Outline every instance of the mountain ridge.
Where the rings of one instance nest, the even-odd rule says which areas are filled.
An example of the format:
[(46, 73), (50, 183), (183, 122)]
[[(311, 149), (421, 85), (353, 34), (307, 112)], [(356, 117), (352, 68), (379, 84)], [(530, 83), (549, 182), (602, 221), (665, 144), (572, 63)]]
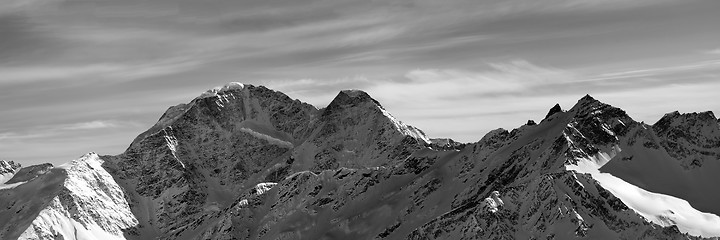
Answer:
[[(67, 224), (43, 222), (29, 214), (35, 235), (23, 235), (23, 239), (43, 239), (56, 236), (87, 238), (91, 235), (115, 239), (235, 239), (239, 238), (270, 239), (350, 238), (355, 239), (477, 238), (490, 239), (521, 238), (569, 238), (598, 237), (622, 239), (657, 239), (696, 238), (702, 233), (720, 233), (720, 229), (697, 228), (698, 222), (686, 222), (672, 214), (658, 215), (636, 207), (625, 192), (609, 185), (603, 169), (622, 176), (623, 171), (615, 170), (614, 165), (643, 159), (628, 155), (649, 147), (682, 154), (668, 136), (664, 143), (654, 136), (653, 127), (635, 121), (623, 111), (586, 95), (566, 112), (557, 103), (539, 124), (528, 124), (512, 130), (499, 129), (490, 132), (474, 143), (458, 144), (451, 140), (430, 139), (425, 133), (396, 119), (377, 101), (361, 90), (342, 90), (326, 108), (320, 109), (264, 87), (237, 82), (208, 90), (188, 103), (170, 107), (150, 129), (138, 135), (125, 152), (115, 156), (84, 155), (78, 163), (32, 172), (24, 183), (0, 190), (13, 195), (32, 190), (31, 182), (60, 186), (57, 180), (45, 182), (52, 172), (60, 174), (83, 162), (91, 162), (81, 171), (71, 171), (72, 178), (91, 183), (86, 194), (79, 190), (69, 190), (67, 197), (83, 204), (70, 208), (48, 201), (36, 203), (40, 215), (75, 217), (75, 211), (87, 231), (81, 236), (66, 229)], [(698, 125), (685, 121), (667, 125), (689, 135), (679, 145), (693, 149), (707, 143), (714, 149), (715, 131), (696, 131), (692, 129), (711, 129), (716, 118), (711, 113)], [(704, 165), (696, 168), (715, 170), (712, 155), (702, 154)], [(625, 176), (622, 180), (646, 187), (646, 182)], [(106, 211), (123, 213), (121, 218), (109, 221)], [(656, 187), (653, 192), (667, 195), (670, 190)], [(100, 212), (71, 210), (90, 206)], [(103, 202), (86, 199), (109, 199)], [(14, 209), (25, 205), (7, 206)]]

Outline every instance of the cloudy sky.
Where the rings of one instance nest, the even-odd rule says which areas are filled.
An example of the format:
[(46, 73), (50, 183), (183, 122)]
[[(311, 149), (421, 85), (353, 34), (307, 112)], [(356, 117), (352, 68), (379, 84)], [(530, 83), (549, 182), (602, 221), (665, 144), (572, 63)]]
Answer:
[(291, 0), (1, 0), (0, 5), (0, 159), (15, 160), (25, 165), (43, 162), (64, 163), (92, 150), (104, 155), (121, 153), (137, 134), (152, 126), (168, 106), (189, 101), (207, 89), (233, 81), (267, 86), (322, 108), (342, 89), (363, 89), (381, 102), (396, 117), (427, 132), (432, 137), (449, 137), (465, 142), (478, 141), (487, 131), (500, 127), (512, 129), (531, 119), (539, 121), (556, 102), (567, 108), (587, 93), (602, 101), (624, 109), (637, 120), (654, 123), (666, 112), (720, 111), (720, 26), (720, 0)]

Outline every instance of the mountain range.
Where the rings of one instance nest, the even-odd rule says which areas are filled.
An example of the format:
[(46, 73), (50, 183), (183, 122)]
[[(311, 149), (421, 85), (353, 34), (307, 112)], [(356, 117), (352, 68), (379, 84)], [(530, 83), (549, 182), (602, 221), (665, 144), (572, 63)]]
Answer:
[(124, 152), (115, 156), (90, 153), (60, 166), (45, 164), (23, 167), (13, 161), (0, 161), (0, 239), (496, 239), (696, 239), (720, 237), (720, 192), (715, 184), (720, 183), (720, 121), (711, 112), (691, 113), (668, 113), (653, 125), (633, 120), (624, 110), (605, 104), (587, 95), (566, 111), (556, 104), (540, 122), (531, 121), (513, 130), (495, 129), (473, 143), (461, 143), (445, 138), (430, 138), (421, 130), (396, 119), (380, 103), (361, 90), (343, 90), (322, 110), (262, 86), (233, 83), (208, 90), (188, 103), (171, 106), (150, 129), (138, 135)]

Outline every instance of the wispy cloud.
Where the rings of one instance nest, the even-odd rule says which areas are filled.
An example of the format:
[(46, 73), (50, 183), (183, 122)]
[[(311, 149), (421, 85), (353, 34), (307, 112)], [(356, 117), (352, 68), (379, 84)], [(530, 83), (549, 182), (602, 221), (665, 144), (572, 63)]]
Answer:
[(69, 132), (80, 131), (87, 131), (104, 129), (119, 128), (133, 125), (133, 123), (116, 121), (98, 120), (93, 121), (73, 123), (69, 124), (61, 124), (40, 126), (36, 126), (32, 128), (0, 132), (0, 141), (14, 141), (31, 139), (46, 138), (66, 134)]
[(365, 30), (355, 31), (343, 36), (339, 40), (339, 44), (344, 46), (351, 45), (368, 45), (375, 44), (379, 42), (389, 40), (395, 38), (403, 33), (404, 29), (396, 27), (378, 27)]
[(60, 38), (72, 41), (79, 41), (86, 44), (103, 44), (106, 46), (109, 44), (125, 42), (141, 42), (139, 41), (164, 42), (167, 44), (177, 44), (173, 40), (190, 37), (186, 34), (180, 32), (148, 28), (129, 28), (125, 27), (103, 28), (95, 26), (74, 26), (72, 27), (56, 27), (55, 35)]
[(36, 9), (45, 5), (49, 5), (58, 1), (56, 0), (52, 0), (48, 1), (42, 0), (5, 0), (0, 2), (0, 14), (7, 13), (15, 13), (21, 11), (25, 11), (32, 10)]
[(315, 79), (307, 78), (295, 80), (284, 79), (282, 80), (268, 80), (263, 82), (263, 84), (269, 87), (280, 91), (293, 97), (301, 98), (302, 101), (310, 103), (317, 107), (321, 108), (328, 104), (333, 97), (337, 94), (339, 90), (348, 89), (366, 89), (376, 85), (382, 80), (378, 79), (370, 79), (364, 76), (358, 75), (335, 79)]
[(624, 79), (637, 79), (653, 77), (660, 77), (683, 73), (691, 74), (692, 73), (701, 73), (709, 71), (716, 71), (720, 70), (720, 60), (709, 60), (705, 61), (701, 61), (660, 67), (636, 69), (606, 73), (602, 73), (594, 76), (590, 76), (582, 81), (602, 81)]
[(53, 134), (37, 132), (31, 133), (6, 132), (5, 132), (1, 133), (0, 134), (0, 142), (7, 141), (15, 141), (29, 139), (41, 138), (46, 137), (51, 135)]
[(66, 80), (72, 81), (89, 79), (93, 81), (104, 80), (127, 81), (138, 80), (152, 77), (175, 74), (192, 70), (202, 64), (192, 59), (166, 59), (157, 61), (138, 63), (95, 63), (97, 64), (61, 65), (26, 66), (18, 67), (0, 67), (0, 83), (9, 83), (39, 81)]
[(620, 91), (630, 91), (640, 88), (652, 88), (675, 84), (682, 82), (686, 84), (709, 81), (706, 77), (693, 77), (693, 81), (681, 80), (688, 76), (720, 74), (720, 60), (701, 61), (653, 67), (613, 70), (605, 67), (603, 72), (591, 71), (584, 69), (566, 69), (538, 65), (523, 59), (510, 61), (486, 63), (486, 70), (450, 69), (416, 69), (407, 71), (398, 78), (386, 78), (368, 77), (360, 75), (333, 79), (319, 79), (309, 78), (293, 80), (289, 79), (263, 81), (263, 84), (301, 98), (321, 107), (339, 90), (354, 88), (365, 89), (388, 102), (426, 102), (431, 105), (450, 104), (457, 101), (470, 101), (494, 98), (501, 96), (552, 96), (557, 94)]
[[(716, 79), (711, 75), (720, 73), (720, 67), (716, 61), (700, 61), (660, 67), (651, 67), (616, 71), (606, 68), (607, 73), (594, 73), (578, 69), (564, 69), (537, 65), (525, 60), (516, 60), (508, 62), (488, 64), (489, 69), (484, 71), (474, 71), (459, 69), (419, 69), (408, 71), (404, 76), (407, 81), (388, 82), (371, 86), (369, 92), (401, 119), (415, 119), (409, 124), (415, 124), (435, 136), (454, 135), (462, 135), (464, 140), (478, 138), (491, 129), (499, 127), (512, 128), (519, 126), (527, 119), (538, 119), (549, 107), (559, 101), (563, 107), (570, 107), (583, 95), (588, 93), (604, 101), (611, 100), (610, 103), (630, 110), (639, 120), (656, 121), (659, 114), (678, 109), (688, 111), (705, 111), (719, 106), (708, 96), (713, 96), (708, 89), (714, 89)], [(699, 74), (710, 73), (710, 75), (693, 77), (690, 73)], [(669, 105), (657, 104), (658, 101), (674, 103)]]
[(461, 98), (472, 99), (491, 96), (523, 93), (544, 85), (571, 82), (580, 77), (571, 71), (548, 67), (542, 67), (525, 60), (515, 60), (510, 62), (492, 63), (487, 63), (484, 71), (474, 71), (462, 69), (416, 69), (408, 71), (399, 78), (387, 77), (389, 78), (368, 77), (360, 75), (331, 79), (322, 79), (308, 78), (292, 80), (286, 79), (264, 81), (263, 84), (293, 96), (297, 96), (306, 101), (321, 107), (328, 103), (340, 89), (363, 89), (371, 92), (373, 96), (383, 97), (387, 101), (404, 101), (408, 99), (412, 101), (430, 101), (434, 102), (443, 101), (454, 101)]
[(71, 124), (67, 125), (58, 127), (59, 129), (66, 130), (90, 130), (99, 129), (112, 128), (119, 127), (119, 124), (109, 121), (103, 121), (98, 120), (94, 121), (86, 122)]
[(548, 67), (541, 67), (524, 60), (516, 60), (505, 63), (489, 63), (490, 70), (484, 71), (473, 71), (454, 69), (418, 69), (407, 72), (404, 76), (409, 82), (393, 83), (380, 86), (376, 91), (387, 93), (391, 92), (408, 93), (421, 93), (431, 99), (453, 99), (461, 97), (478, 96), (486, 94), (494, 94), (517, 93), (531, 89), (536, 86), (550, 83), (567, 82), (577, 78), (572, 72)]
[(10, 67), (0, 68), (0, 82), (6, 83), (11, 82), (18, 82), (37, 81), (63, 79), (72, 79), (85, 76), (119, 71), (120, 70), (125, 69), (125, 67), (117, 65), (97, 64), (92, 65), (72, 66), (36, 66)]

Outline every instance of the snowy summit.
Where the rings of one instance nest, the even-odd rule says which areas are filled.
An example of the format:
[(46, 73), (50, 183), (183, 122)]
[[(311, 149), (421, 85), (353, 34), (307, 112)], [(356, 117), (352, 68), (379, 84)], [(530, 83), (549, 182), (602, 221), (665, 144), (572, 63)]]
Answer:
[(218, 96), (218, 94), (231, 90), (240, 90), (244, 89), (245, 85), (243, 83), (235, 82), (231, 82), (222, 86), (218, 86), (208, 90), (200, 95), (198, 98), (201, 99), (205, 98)]

